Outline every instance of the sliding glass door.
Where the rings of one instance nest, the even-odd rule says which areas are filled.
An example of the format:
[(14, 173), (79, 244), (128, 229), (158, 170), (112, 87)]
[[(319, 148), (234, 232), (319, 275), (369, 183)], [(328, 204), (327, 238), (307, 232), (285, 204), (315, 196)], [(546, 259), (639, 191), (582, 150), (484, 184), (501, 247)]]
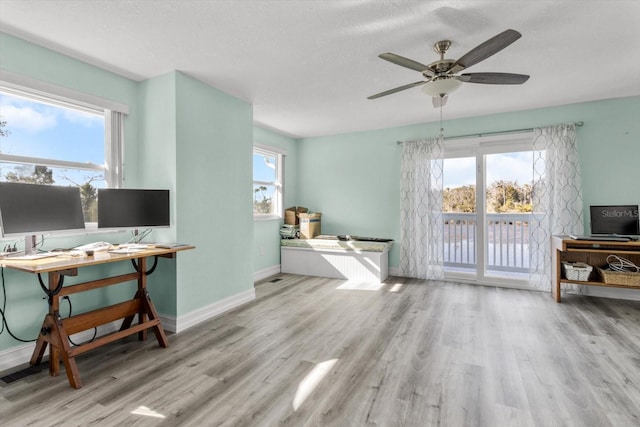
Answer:
[(443, 163), (443, 210), (444, 230), (443, 234), (444, 250), (444, 261), (445, 271), (475, 275), (477, 270), (476, 261), (476, 227), (477, 223), (476, 206), (476, 158), (472, 157), (446, 158)]
[(523, 151), (485, 155), (485, 222), (485, 275), (497, 277), (527, 279), (529, 271), (529, 225), (532, 213), (533, 151)]
[(514, 281), (520, 284), (528, 280), (529, 270), (529, 228), (532, 206), (533, 154), (529, 137), (520, 137), (509, 141), (479, 140), (459, 144), (449, 143), (444, 162), (444, 191), (443, 195), (444, 241), (444, 264), (447, 277), (473, 280), (479, 282)]

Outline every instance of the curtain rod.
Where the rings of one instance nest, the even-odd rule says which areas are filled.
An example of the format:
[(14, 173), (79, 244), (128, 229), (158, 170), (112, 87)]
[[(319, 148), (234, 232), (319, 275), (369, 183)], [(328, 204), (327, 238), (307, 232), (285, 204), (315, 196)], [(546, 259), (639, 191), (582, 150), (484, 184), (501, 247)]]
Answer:
[[(444, 137), (445, 140), (450, 139), (459, 139), (473, 137), (479, 137), (499, 135), (526, 132), (530, 132), (534, 130), (534, 128), (525, 128), (521, 129), (516, 129), (510, 130), (481, 133), (469, 134), (453, 136), (448, 136)], [(582, 121), (572, 123), (577, 127), (582, 127), (585, 123)], [(405, 141), (397, 141), (397, 144), (401, 144)]]

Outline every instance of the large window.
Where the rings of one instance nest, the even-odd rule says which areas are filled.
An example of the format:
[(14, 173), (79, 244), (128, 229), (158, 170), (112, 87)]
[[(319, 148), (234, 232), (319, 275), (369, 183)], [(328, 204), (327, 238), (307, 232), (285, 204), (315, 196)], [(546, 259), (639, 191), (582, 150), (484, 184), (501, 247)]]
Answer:
[(0, 141), (0, 181), (80, 187), (86, 223), (97, 221), (96, 200), (97, 188), (121, 186), (121, 165), (122, 119), (119, 113), (80, 101), (47, 94), (40, 91), (20, 88), (0, 82), (0, 112), (1, 132)]
[(253, 213), (255, 219), (260, 219), (281, 218), (283, 209), (283, 163), (284, 154), (282, 151), (255, 144), (253, 152)]

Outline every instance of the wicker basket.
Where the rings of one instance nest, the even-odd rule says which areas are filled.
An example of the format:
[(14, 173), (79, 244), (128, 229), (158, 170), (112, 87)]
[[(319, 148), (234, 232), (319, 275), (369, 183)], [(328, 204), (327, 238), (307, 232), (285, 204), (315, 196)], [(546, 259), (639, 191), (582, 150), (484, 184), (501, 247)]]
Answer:
[(568, 262), (562, 262), (562, 266), (564, 271), (565, 277), (567, 280), (580, 281), (588, 281), (591, 273), (593, 269), (593, 267), (587, 264), (579, 262), (572, 263)]
[(615, 271), (598, 267), (596, 267), (604, 283), (607, 284), (622, 286), (640, 287), (640, 273), (633, 272)]

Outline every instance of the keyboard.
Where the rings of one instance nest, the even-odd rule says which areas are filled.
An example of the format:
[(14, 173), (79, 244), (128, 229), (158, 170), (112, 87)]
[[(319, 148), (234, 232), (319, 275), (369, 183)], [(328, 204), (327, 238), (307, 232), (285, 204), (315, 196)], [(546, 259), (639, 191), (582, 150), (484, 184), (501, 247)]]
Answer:
[(144, 248), (119, 247), (121, 248), (111, 249), (107, 252), (117, 254), (131, 254), (140, 252), (144, 250)]
[(104, 251), (110, 249), (112, 245), (111, 244), (107, 242), (99, 241), (100, 242), (95, 242), (75, 247), (74, 250), (83, 251), (91, 250), (95, 252)]
[(628, 242), (631, 240), (629, 237), (619, 236), (613, 236), (591, 235), (570, 235), (570, 237), (575, 240), (603, 241), (624, 242)]
[(123, 249), (126, 248), (136, 250), (147, 249), (151, 247), (152, 246), (148, 244), (144, 244), (136, 243), (137, 244), (131, 243), (132, 244), (127, 243), (125, 244), (121, 244), (120, 243), (119, 248)]
[(187, 246), (187, 244), (174, 242), (170, 242), (172, 243), (156, 243), (154, 246), (158, 248), (170, 249), (179, 247), (183, 246)]
[(45, 252), (40, 253), (27, 255), (25, 255), (7, 256), (7, 259), (12, 260), (36, 260), (45, 258), (54, 257), (59, 255), (59, 253)]

